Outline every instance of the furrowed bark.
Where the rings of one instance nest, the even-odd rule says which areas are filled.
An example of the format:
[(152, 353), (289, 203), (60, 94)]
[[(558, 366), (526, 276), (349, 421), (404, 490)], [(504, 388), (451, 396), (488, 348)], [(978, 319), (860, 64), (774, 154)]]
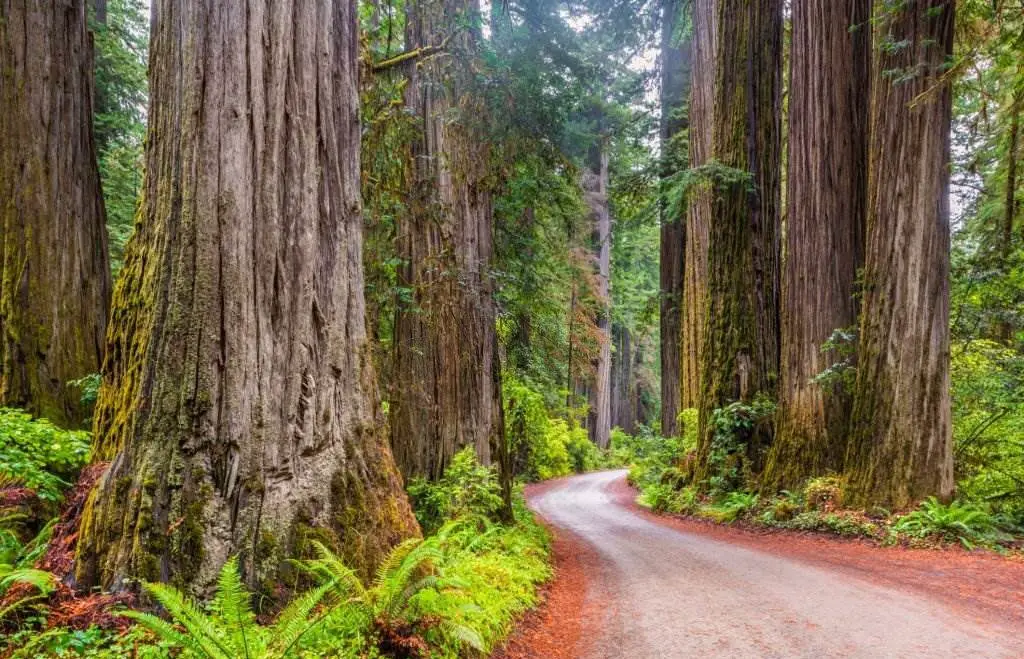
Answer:
[(867, 179), (867, 123), (869, 111), (870, 0), (796, 0), (792, 6), (792, 40), (788, 113), (787, 218), (781, 305), (781, 375), (777, 429), (762, 484), (766, 491), (798, 488), (807, 478), (842, 470), (853, 393), (838, 385), (815, 384), (813, 378), (843, 358), (834, 352), (823, 354), (821, 347), (837, 329), (852, 329), (859, 320), (855, 294), (857, 272), (862, 267)]
[(950, 82), (942, 77), (953, 46), (954, 3), (947, 0), (909, 0), (898, 6), (880, 5), (873, 65), (869, 187), (863, 309), (858, 352), (858, 370), (847, 464), (849, 472), (848, 503), (858, 506), (880, 505), (892, 509), (904, 508), (931, 494), (949, 498), (954, 490), (949, 388), (949, 183), (951, 96)]
[(612, 324), (612, 339), (615, 349), (612, 354), (611, 375), (611, 426), (620, 428), (630, 435), (635, 431), (636, 417), (634, 358), (632, 340), (632, 335), (629, 329), (618, 324)]
[(493, 387), (495, 327), (495, 312), (489, 268), (493, 252), (489, 155), (482, 118), (486, 116), (482, 102), (472, 89), (472, 62), (477, 56), (478, 34), (461, 26), (479, 12), (475, 0), (422, 0), (408, 6), (407, 46), (414, 49), (448, 39), (448, 50), (411, 66), (406, 102), (422, 121), (422, 134), (413, 146), (413, 188), (409, 212), (398, 221), (399, 251), (405, 262), (400, 272), (401, 285), (413, 290), (413, 303), (399, 306), (395, 326), (395, 360), (392, 405), (392, 445), (398, 465), (407, 477), (439, 478), (455, 453), (467, 445), (473, 447), (482, 463), (489, 464), (495, 433), (499, 432), (497, 411), (501, 404)]
[(84, 0), (0, 0), (0, 297), (0, 405), (25, 408), (62, 426), (80, 426), (88, 414), (80, 403), (80, 392), (68, 382), (99, 371), (111, 286), (104, 211), (92, 131), (93, 55)]
[[(684, 256), (686, 232), (685, 215), (673, 215), (663, 198), (660, 209), (660, 286), (661, 418), (662, 435), (677, 436), (681, 394), (680, 371), (681, 363), (680, 344), (682, 336), (681, 307), (683, 302)], [(662, 158), (661, 175), (663, 182), (686, 167), (686, 143), (680, 143), (680, 133), (688, 128), (686, 103), (690, 87), (692, 51), (689, 34), (684, 38), (677, 34), (677, 28), (684, 23), (684, 3), (680, 0), (666, 0), (662, 9), (661, 62), (662, 69), (660, 138)], [(677, 44), (677, 38), (686, 39)]]
[[(718, 28), (718, 73), (715, 92), (712, 156), (728, 172), (712, 173), (714, 192), (708, 247), (708, 302), (703, 359), (697, 480), (711, 476), (709, 462), (713, 432), (712, 411), (734, 401), (750, 402), (760, 394), (774, 399), (778, 368), (778, 281), (779, 275), (781, 63), (782, 47), (782, 0), (723, 0), (719, 3)], [(756, 476), (763, 467), (764, 452), (770, 441), (770, 433), (759, 428), (746, 439), (745, 469)]]
[(113, 462), (89, 499), (78, 542), (77, 574), (80, 585), (128, 588), (127, 578), (171, 582), (207, 594), (227, 557), (239, 554), (248, 583), (270, 584), (288, 557), (310, 552), (312, 539), (333, 547), (365, 578), (396, 542), (418, 532), (387, 444), (366, 336), (359, 190), (358, 39), (355, 2), (322, 0), (291, 6), (263, 0), (198, 1), (158, 0), (154, 9), (144, 203), (115, 293), (102, 390), (96, 414), (95, 458)]
[[(699, 407), (704, 338), (707, 309), (708, 236), (712, 215), (712, 192), (707, 184), (699, 184), (689, 191), (685, 227), (683, 301), (681, 313), (680, 376), (680, 404), (683, 409)], [(715, 100), (715, 81), (717, 77), (718, 9), (719, 0), (693, 0), (693, 72), (689, 113), (688, 159), (691, 168), (702, 167), (712, 158), (712, 125)]]
[(594, 366), (594, 379), (588, 388), (589, 413), (587, 425), (591, 440), (600, 448), (607, 448), (609, 444), (611, 424), (611, 362), (610, 293), (609, 289), (610, 269), (611, 225), (608, 203), (608, 154), (602, 143), (592, 147), (581, 180), (584, 200), (590, 212), (593, 229), (596, 269), (596, 295), (600, 306), (595, 323), (598, 331), (600, 343)]

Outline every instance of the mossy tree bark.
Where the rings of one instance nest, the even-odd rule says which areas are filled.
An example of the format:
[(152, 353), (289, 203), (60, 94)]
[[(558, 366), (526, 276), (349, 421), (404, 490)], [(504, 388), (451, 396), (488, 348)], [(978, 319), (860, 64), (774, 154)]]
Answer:
[[(712, 195), (709, 186), (700, 184), (689, 191), (685, 225), (683, 299), (681, 312), (680, 375), (680, 406), (685, 409), (698, 407), (700, 395), (704, 336), (707, 308), (707, 279), (709, 230), (712, 216)], [(717, 50), (718, 0), (693, 0), (692, 80), (688, 118), (688, 160), (691, 168), (699, 168), (711, 160), (713, 119), (717, 70)]]
[[(779, 274), (781, 63), (782, 57), (782, 0), (720, 0), (718, 18), (718, 66), (714, 106), (712, 156), (719, 166), (711, 174), (714, 192), (708, 247), (708, 294), (701, 394), (699, 403), (700, 433), (697, 480), (709, 477), (713, 410), (734, 401), (753, 401), (760, 393), (774, 399), (778, 368), (778, 282)], [(759, 473), (770, 438), (768, 432), (752, 432), (746, 443), (746, 467), (755, 474)]]
[(879, 505), (895, 509), (904, 508), (929, 495), (951, 496), (954, 489), (950, 411), (949, 334), (949, 185), (951, 98), (950, 82), (944, 75), (953, 44), (954, 4), (951, 0), (908, 0), (899, 4), (880, 3), (876, 6), (878, 47), (873, 55), (870, 160), (864, 293), (852, 427), (847, 462), (849, 475), (848, 502), (860, 506)]
[(0, 0), (0, 260), (0, 405), (21, 407), (63, 426), (79, 426), (88, 414), (79, 403), (80, 393), (69, 382), (100, 370), (111, 286), (104, 211), (92, 131), (93, 58), (91, 37), (87, 30), (85, 0)]
[(594, 293), (598, 301), (598, 308), (595, 321), (599, 342), (598, 352), (593, 365), (594, 378), (587, 388), (589, 406), (587, 426), (591, 440), (600, 448), (607, 448), (610, 440), (611, 420), (611, 317), (609, 281), (610, 275), (611, 224), (608, 197), (609, 157), (601, 135), (589, 151), (581, 178), (581, 185), (584, 201), (590, 212), (594, 253), (596, 289)]
[(611, 387), (610, 396), (611, 414), (610, 425), (621, 429), (630, 434), (634, 433), (636, 422), (636, 405), (635, 396), (633, 338), (629, 329), (616, 323), (612, 323), (611, 334), (615, 349), (611, 361)]
[[(661, 424), (663, 436), (677, 436), (681, 389), (680, 377), (681, 357), (680, 350), (684, 271), (683, 261), (686, 231), (685, 217), (675, 213), (663, 201), (660, 210), (660, 300)], [(661, 104), (660, 137), (662, 158), (661, 175), (663, 182), (686, 167), (686, 104), (691, 80), (691, 39), (689, 34), (678, 34), (685, 23), (684, 4), (681, 0), (665, 0), (662, 9), (661, 60)]]
[(840, 384), (816, 384), (814, 377), (845, 358), (835, 352), (823, 353), (821, 347), (835, 330), (853, 328), (859, 319), (854, 286), (863, 260), (867, 175), (867, 125), (869, 109), (870, 45), (870, 0), (796, 0), (792, 6), (792, 36), (788, 116), (787, 215), (784, 268), (782, 272), (780, 390), (776, 433), (762, 483), (765, 490), (794, 489), (809, 477), (842, 470), (853, 394)]
[(104, 379), (96, 415), (96, 458), (113, 462), (89, 499), (79, 537), (76, 570), (79, 583), (120, 590), (128, 577), (171, 582), (207, 593), (228, 556), (240, 554), (248, 583), (258, 585), (275, 575), (287, 557), (305, 552), (312, 538), (333, 546), (366, 577), (394, 543), (418, 531), (388, 447), (378, 404), (365, 328), (359, 188), (358, 39), (355, 2), (348, 0), (319, 0), (294, 6), (262, 0), (196, 1), (161, 0), (155, 3), (150, 73), (151, 98), (143, 207), (115, 292)]
[(475, 0), (415, 0), (407, 6), (406, 48), (425, 48), (447, 42), (446, 49), (411, 65), (405, 101), (421, 120), (422, 131), (412, 147), (413, 172), (410, 211), (398, 220), (399, 252), (404, 262), (399, 274), (400, 285), (412, 290), (412, 300), (400, 304), (396, 314), (394, 379), (391, 390), (392, 445), (399, 467), (407, 477), (439, 478), (455, 453), (467, 446), (473, 447), (482, 463), (490, 463), (492, 444), (497, 441), (501, 401), (494, 385), (495, 308), (490, 271), (493, 249), (491, 192), (484, 102), (473, 90), (472, 65), (477, 56), (478, 34), (464, 27), (479, 11)]

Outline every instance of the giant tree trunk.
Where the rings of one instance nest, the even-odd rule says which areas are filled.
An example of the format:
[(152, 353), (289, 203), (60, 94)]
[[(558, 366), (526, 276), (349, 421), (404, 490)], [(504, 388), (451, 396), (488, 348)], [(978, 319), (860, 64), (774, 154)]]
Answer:
[(834, 352), (826, 354), (820, 349), (836, 329), (852, 329), (857, 322), (855, 283), (863, 258), (867, 173), (867, 121), (869, 109), (870, 0), (796, 0), (792, 6), (792, 42), (790, 65), (786, 243), (782, 285), (780, 385), (777, 430), (762, 485), (768, 490), (798, 487), (806, 478), (842, 469), (853, 394), (841, 385), (815, 384), (812, 378), (845, 358)]
[[(780, 143), (782, 27), (782, 0), (722, 0), (719, 5), (718, 40), (718, 73), (715, 94), (712, 154), (719, 166), (709, 174), (715, 187), (708, 247), (708, 301), (700, 411), (699, 480), (711, 474), (710, 456), (713, 432), (712, 411), (733, 401), (751, 402), (761, 393), (773, 398), (778, 370), (778, 300)], [(759, 473), (770, 436), (769, 432), (752, 432), (745, 442), (745, 466), (752, 474)]]
[(873, 55), (869, 191), (863, 306), (851, 438), (847, 459), (849, 474), (848, 500), (855, 505), (903, 508), (928, 495), (950, 496), (954, 489), (949, 388), (949, 185), (951, 94), (949, 79), (942, 79), (953, 42), (954, 9), (952, 0), (909, 0), (882, 13), (876, 36), (885, 40)]
[(593, 230), (596, 268), (596, 295), (599, 305), (596, 321), (600, 344), (594, 368), (594, 380), (589, 389), (589, 409), (587, 425), (591, 440), (601, 449), (607, 448), (609, 444), (611, 424), (611, 368), (610, 293), (609, 289), (611, 236), (608, 200), (608, 154), (602, 144), (592, 148), (582, 176), (581, 185), (585, 202), (590, 212)]
[[(680, 410), (680, 369), (681, 313), (684, 265), (683, 261), (686, 225), (683, 216), (667, 206), (663, 197), (660, 207), (660, 305), (661, 423), (663, 436), (678, 435), (678, 417)], [(682, 14), (683, 4), (680, 0), (665, 0), (662, 12), (661, 59), (662, 60), (660, 141), (661, 145), (661, 174), (663, 182), (686, 167), (686, 145), (682, 138), (687, 126), (685, 106), (690, 84), (691, 54), (690, 40), (676, 43), (676, 28), (685, 22)]]
[(359, 129), (357, 107), (358, 36), (354, 1), (319, 0), (290, 7), (263, 0), (161, 0), (155, 4), (150, 77), (151, 96), (144, 203), (115, 294), (103, 387), (96, 415), (96, 458), (113, 462), (89, 500), (78, 543), (77, 574), (81, 584), (123, 589), (128, 578), (168, 581), (206, 592), (229, 555), (240, 555), (248, 581), (254, 584), (273, 574), (287, 557), (306, 552), (312, 538), (331, 544), (366, 577), (393, 544), (417, 531), (388, 447), (378, 407), (364, 318), (359, 187)]
[[(707, 184), (700, 184), (689, 190), (685, 229), (683, 299), (681, 314), (680, 373), (680, 404), (683, 409), (698, 407), (700, 394), (704, 338), (707, 308), (707, 253), (712, 214), (712, 192)], [(715, 102), (715, 82), (717, 77), (718, 9), (719, 0), (693, 0), (693, 68), (689, 114), (688, 160), (691, 168), (699, 168), (711, 160), (713, 117)]]
[(406, 46), (411, 49), (438, 45), (449, 39), (448, 50), (412, 66), (406, 94), (407, 103), (422, 121), (422, 133), (413, 146), (413, 186), (409, 212), (398, 221), (399, 253), (405, 262), (399, 274), (401, 286), (412, 290), (412, 301), (399, 304), (395, 326), (395, 358), (392, 397), (392, 445), (398, 465), (406, 476), (440, 477), (454, 454), (465, 446), (473, 447), (482, 463), (490, 463), (492, 438), (499, 430), (498, 417), (501, 401), (496, 398), (493, 384), (495, 328), (495, 310), (489, 271), (493, 251), (491, 197), (488, 181), (489, 154), (481, 119), (486, 115), (478, 95), (473, 93), (471, 67), (476, 54), (476, 35), (464, 26), (478, 10), (473, 0), (417, 0), (409, 4)]
[(104, 211), (92, 132), (92, 42), (86, 26), (86, 0), (0, 0), (0, 297), (0, 405), (21, 407), (62, 425), (81, 425), (87, 413), (79, 403), (79, 391), (68, 382), (99, 371), (110, 295), (110, 276)]

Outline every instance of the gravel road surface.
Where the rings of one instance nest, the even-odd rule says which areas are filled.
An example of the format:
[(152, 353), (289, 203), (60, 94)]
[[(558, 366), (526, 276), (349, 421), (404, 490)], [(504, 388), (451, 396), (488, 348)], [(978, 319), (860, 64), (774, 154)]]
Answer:
[[(567, 479), (531, 498), (531, 506), (554, 528), (586, 546), (579, 549), (591, 557), (585, 564), (587, 610), (598, 610), (600, 619), (589, 623), (572, 653), (582, 659), (720, 657), (1024, 657), (1024, 628), (1004, 621), (985, 619), (923, 594), (878, 583), (810, 562), (677, 529), (633, 510), (612, 493), (622, 486), (625, 470), (589, 474)], [(561, 616), (583, 616), (582, 611), (560, 612)]]

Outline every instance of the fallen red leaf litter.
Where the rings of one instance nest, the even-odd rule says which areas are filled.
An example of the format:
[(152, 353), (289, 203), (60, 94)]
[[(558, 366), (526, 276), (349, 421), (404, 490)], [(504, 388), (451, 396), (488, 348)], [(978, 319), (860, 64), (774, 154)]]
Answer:
[[(81, 517), (90, 491), (105, 471), (109, 463), (96, 463), (84, 469), (73, 489), (68, 494), (46, 552), (37, 562), (35, 567), (53, 573), (58, 581), (58, 585), (47, 601), (48, 611), (46, 626), (50, 628), (59, 626), (74, 629), (86, 629), (93, 625), (108, 629), (126, 629), (130, 621), (113, 613), (117, 607), (130, 605), (134, 599), (130, 593), (80, 593), (73, 585), (74, 557)], [(10, 589), (0, 603), (0, 610), (20, 598), (34, 592), (30, 586), (18, 584)]]
[[(601, 594), (588, 588), (587, 569), (599, 564), (600, 559), (590, 546), (573, 534), (545, 524), (552, 536), (553, 579), (543, 587), (541, 605), (526, 614), (519, 620), (516, 631), (501, 649), (493, 655), (494, 659), (528, 659), (532, 658), (567, 659), (582, 656), (588, 640), (599, 627), (607, 607)], [(562, 481), (555, 480), (526, 486), (527, 499), (538, 497), (547, 491), (558, 487)]]
[[(984, 621), (1004, 621), (1010, 624), (1024, 623), (1024, 562), (1017, 557), (1003, 557), (986, 550), (967, 551), (957, 547), (937, 549), (880, 546), (876, 542), (788, 530), (722, 525), (709, 520), (657, 514), (635, 503), (638, 492), (623, 479), (608, 490), (614, 505), (619, 505), (652, 522), (687, 533), (696, 534), (820, 566), (904, 592), (917, 594), (942, 602), (961, 615)], [(595, 583), (594, 575), (601, 570), (601, 559), (584, 541), (563, 530), (549, 527), (553, 535), (554, 579), (544, 587), (542, 605), (525, 615), (504, 648), (494, 655), (499, 659), (568, 659), (585, 656), (586, 640), (596, 638), (611, 596)], [(561, 480), (527, 486), (527, 499), (535, 498), (561, 485)]]

